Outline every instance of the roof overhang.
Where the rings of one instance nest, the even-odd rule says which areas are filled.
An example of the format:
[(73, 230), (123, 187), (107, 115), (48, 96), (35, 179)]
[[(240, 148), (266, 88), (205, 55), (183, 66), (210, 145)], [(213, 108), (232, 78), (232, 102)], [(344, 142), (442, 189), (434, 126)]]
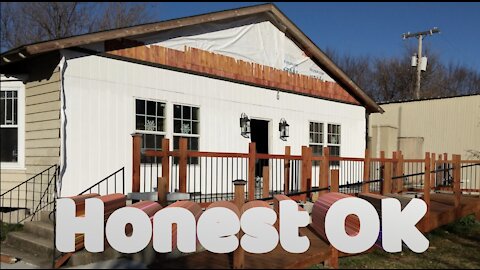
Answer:
[(96, 43), (114, 39), (138, 37), (148, 34), (205, 23), (236, 19), (242, 17), (259, 14), (265, 14), (273, 24), (289, 37), (318, 65), (331, 77), (361, 103), (369, 113), (384, 112), (382, 108), (352, 80), (321, 50), (289, 19), (273, 4), (263, 4), (261, 5), (253, 6), (217, 12), (154, 23), (92, 33), (76, 36), (26, 45), (13, 49), (1, 54), (0, 61), (0, 68), (2, 73), (12, 73), (11, 67), (18, 67), (20, 63), (26, 63), (28, 59), (35, 58), (41, 55), (52, 53), (64, 49)]

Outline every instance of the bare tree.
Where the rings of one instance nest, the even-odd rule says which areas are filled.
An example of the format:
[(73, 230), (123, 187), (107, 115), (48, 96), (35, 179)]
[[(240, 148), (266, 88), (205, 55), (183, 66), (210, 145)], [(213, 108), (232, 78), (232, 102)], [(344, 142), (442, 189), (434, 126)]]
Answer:
[(24, 45), (46, 40), (57, 39), (80, 34), (114, 28), (130, 26), (151, 21), (152, 17), (148, 11), (146, 3), (127, 3), (123, 2), (115, 3), (60, 2), (22, 2), (14, 3), (0, 2), (1, 18), (0, 22), (1, 30), (1, 51)]
[(138, 3), (113, 2), (109, 2), (106, 6), (102, 16), (97, 18), (96, 29), (94, 30), (103, 30), (119, 28), (126, 27), (130, 26), (134, 24), (140, 24), (149, 22), (152, 20), (152, 16), (148, 12), (149, 5), (145, 3), (136, 2)]
[[(371, 96), (378, 101), (408, 100), (414, 97), (414, 90), (416, 78), (415, 73), (415, 69), (411, 67), (410, 58), (416, 49), (412, 47), (405, 47), (403, 54), (399, 56), (389, 57), (353, 56), (349, 54), (341, 55), (333, 49), (329, 48), (326, 50), (326, 54), (345, 71), (346, 74)], [(480, 93), (480, 72), (461, 65), (451, 63), (446, 65), (442, 62), (439, 54), (426, 47), (426, 54), (428, 57), (428, 66), (426, 71), (422, 73), (422, 77), (421, 94), (423, 98), (452, 96), (456, 95)]]

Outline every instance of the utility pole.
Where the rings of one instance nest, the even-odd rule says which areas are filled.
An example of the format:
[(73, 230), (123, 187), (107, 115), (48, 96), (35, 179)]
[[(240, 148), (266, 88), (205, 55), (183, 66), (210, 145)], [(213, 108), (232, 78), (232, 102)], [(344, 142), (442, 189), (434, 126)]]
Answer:
[(417, 78), (415, 92), (415, 98), (418, 99), (420, 98), (421, 73), (422, 49), (422, 46), (423, 38), (429, 35), (432, 35), (436, 33), (439, 33), (441, 31), (436, 27), (433, 28), (427, 31), (420, 32), (414, 33), (410, 33), (410, 32), (402, 34), (402, 37), (404, 40), (412, 37), (416, 37), (418, 40), (418, 45), (417, 64)]

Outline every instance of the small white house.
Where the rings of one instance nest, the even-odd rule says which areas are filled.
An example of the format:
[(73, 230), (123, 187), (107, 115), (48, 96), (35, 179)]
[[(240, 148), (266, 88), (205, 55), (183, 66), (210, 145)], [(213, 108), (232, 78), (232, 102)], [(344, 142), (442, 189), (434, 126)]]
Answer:
[[(178, 148), (178, 138), (185, 137), (189, 139), (189, 149), (202, 151), (247, 153), (250, 141), (255, 141), (259, 153), (282, 154), (286, 145), (291, 146), (292, 154), (299, 155), (303, 146), (312, 146), (315, 154), (320, 154), (322, 147), (329, 147), (332, 155), (355, 157), (363, 157), (366, 146), (369, 113), (383, 112), (381, 108), (340, 69), (282, 13), (273, 5), (267, 4), (78, 36), (28, 45), (10, 50), (1, 55), (1, 73), (23, 79), (25, 90), (8, 88), (2, 79), (2, 111), (13, 99), (18, 105), (18, 133), (5, 131), (2, 113), (2, 141), (16, 142), (17, 159), (12, 162), (7, 160), (10, 156), (2, 150), (2, 192), (7, 188), (3, 180), (16, 172), (28, 177), (53, 164), (59, 164), (61, 169), (61, 196), (75, 195), (124, 166), (127, 187), (125, 191), (131, 191), (132, 133), (140, 133), (143, 137), (143, 149), (160, 149), (162, 137), (170, 139), (170, 149)], [(250, 119), (250, 134), (243, 134), (239, 124), (242, 115)], [(288, 136), (281, 137), (279, 126), (284, 119), (289, 128)], [(145, 165), (141, 174), (147, 174), (158, 168)], [(18, 91), (15, 97), (5, 96), (11, 90)], [(199, 161), (192, 161), (190, 165), (201, 166)]]

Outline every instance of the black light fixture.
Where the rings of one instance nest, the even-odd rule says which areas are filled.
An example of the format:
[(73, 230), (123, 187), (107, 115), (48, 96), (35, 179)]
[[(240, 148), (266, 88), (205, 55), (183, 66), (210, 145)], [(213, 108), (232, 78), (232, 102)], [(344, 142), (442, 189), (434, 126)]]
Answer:
[(243, 137), (248, 138), (250, 137), (251, 128), (250, 127), (250, 120), (246, 114), (244, 113), (242, 113), (240, 118), (240, 122), (241, 134)]
[(286, 141), (289, 136), (289, 125), (283, 117), (280, 121), (279, 125), (280, 137), (283, 141)]

